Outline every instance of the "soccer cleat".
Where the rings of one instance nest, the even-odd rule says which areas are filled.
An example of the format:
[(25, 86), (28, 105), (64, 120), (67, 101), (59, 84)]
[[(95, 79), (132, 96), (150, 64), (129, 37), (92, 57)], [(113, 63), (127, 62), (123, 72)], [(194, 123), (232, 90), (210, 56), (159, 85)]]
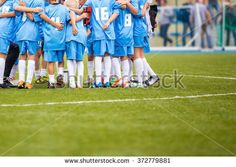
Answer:
[(0, 88), (7, 89), (5, 88), (10, 88), (5, 82), (2, 84), (0, 84)]
[(39, 77), (36, 81), (35, 79), (35, 84), (41, 84), (41, 77)]
[(56, 88), (56, 84), (54, 83), (52, 83), (48, 82), (48, 88), (51, 89), (55, 89)]
[(144, 85), (142, 83), (138, 83), (136, 88), (144, 88)]
[(18, 84), (18, 88), (20, 89), (24, 89), (25, 87), (25, 82), (23, 81), (19, 81)]
[(4, 83), (8, 86), (6, 87), (12, 88), (16, 88), (18, 86), (16, 85), (9, 81), (11, 80), (9, 78), (5, 78), (4, 81)]
[(160, 81), (160, 78), (157, 76), (150, 76), (149, 79), (144, 82), (146, 86), (151, 86)]
[(104, 87), (103, 86), (101, 82), (100, 81), (97, 85), (95, 82), (95, 87), (98, 88)]
[(34, 86), (30, 83), (26, 83), (25, 85), (25, 89), (32, 89), (33, 87)]
[(42, 76), (41, 79), (42, 83), (45, 84), (43, 83), (48, 83), (48, 77), (46, 76)]
[(120, 86), (121, 86), (121, 84), (122, 78), (118, 79), (112, 84), (111, 85), (112, 88), (116, 88)]
[(65, 87), (65, 84), (63, 80), (63, 76), (61, 75), (60, 74), (57, 78), (57, 85), (56, 83), (57, 87), (57, 88), (61, 88)]
[(75, 79), (74, 77), (70, 77), (69, 82), (69, 87), (73, 89), (75, 89), (76, 88)]
[(107, 82), (102, 86), (105, 88), (107, 88), (111, 86), (110, 83), (111, 82)]
[(122, 84), (122, 88), (129, 88), (130, 86), (129, 82), (124, 83)]

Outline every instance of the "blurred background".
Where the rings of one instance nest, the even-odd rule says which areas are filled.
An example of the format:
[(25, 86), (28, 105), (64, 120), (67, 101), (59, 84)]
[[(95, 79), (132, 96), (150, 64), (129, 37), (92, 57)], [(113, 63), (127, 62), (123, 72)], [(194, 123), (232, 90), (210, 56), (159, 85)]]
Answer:
[(236, 51), (236, 0), (153, 0), (150, 9), (149, 13), (151, 20), (149, 30), (151, 38), (150, 40), (152, 51), (174, 51), (178, 50), (185, 51), (205, 51)]

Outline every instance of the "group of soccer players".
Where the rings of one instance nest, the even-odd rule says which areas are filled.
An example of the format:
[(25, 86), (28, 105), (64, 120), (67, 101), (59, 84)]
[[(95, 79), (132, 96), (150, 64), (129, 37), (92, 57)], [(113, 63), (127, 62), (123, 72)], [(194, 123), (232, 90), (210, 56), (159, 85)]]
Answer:
[[(13, 43), (19, 46), (19, 58), (18, 62), (19, 80), (17, 87), (29, 89), (33, 88), (32, 80), (35, 73), (36, 83), (45, 83), (46, 79), (46, 68), (48, 65), (48, 88), (64, 87), (64, 55), (66, 55), (67, 67), (69, 75), (69, 88), (83, 88), (83, 83), (84, 67), (83, 58), (86, 48), (88, 52), (88, 82), (91, 87), (124, 87), (122, 88), (135, 87), (140, 88), (152, 85), (159, 81), (159, 78), (152, 69), (145, 58), (144, 53), (150, 52), (148, 28), (147, 24), (149, 3), (145, 0), (69, 0), (62, 2), (59, 0), (51, 0), (47, 1), (41, 0), (0, 0), (0, 87), (4, 88), (8, 87), (3, 78), (6, 59), (9, 52), (10, 45)], [(135, 81), (132, 75), (133, 63), (136, 74)], [(43, 56), (40, 73), (40, 56)], [(57, 76), (55, 80), (55, 66), (57, 70)]]

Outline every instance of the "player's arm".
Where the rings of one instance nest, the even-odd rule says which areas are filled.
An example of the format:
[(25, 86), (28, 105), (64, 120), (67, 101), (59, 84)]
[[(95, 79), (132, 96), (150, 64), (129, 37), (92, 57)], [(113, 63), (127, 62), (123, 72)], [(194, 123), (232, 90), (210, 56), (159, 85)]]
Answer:
[(21, 12), (27, 12), (32, 13), (30, 12), (35, 13), (39, 13), (43, 11), (43, 9), (39, 7), (34, 8), (30, 8), (23, 6), (16, 6), (15, 5), (14, 10)]
[(70, 8), (69, 7), (70, 10), (78, 14), (82, 14), (83, 13), (83, 9)]
[(15, 12), (5, 12), (7, 13), (2, 13), (0, 14), (0, 18), (8, 18), (15, 17), (16, 16)]
[(123, 5), (130, 9), (130, 12), (135, 15), (138, 14), (138, 9), (134, 6), (133, 5), (130, 1), (131, 0), (117, 0), (116, 2), (121, 5), (123, 6)]
[(57, 23), (53, 21), (45, 14), (40, 14), (40, 18), (42, 19), (49, 24), (50, 24), (59, 30), (62, 30), (64, 27), (64, 25), (60, 23)]
[(104, 30), (108, 29), (109, 25), (119, 16), (119, 13), (115, 13), (117, 12), (113, 13), (109, 19), (108, 20), (103, 27), (103, 31)]
[(147, 10), (149, 7), (149, 3), (145, 3), (144, 7), (143, 7), (141, 16), (144, 17), (146, 14)]
[(78, 31), (76, 27), (76, 19), (75, 12), (71, 11), (70, 12), (70, 20), (72, 21), (70, 21), (72, 25), (72, 32), (74, 36), (78, 34)]
[(6, 1), (7, 0), (0, 0), (0, 6), (2, 6)]

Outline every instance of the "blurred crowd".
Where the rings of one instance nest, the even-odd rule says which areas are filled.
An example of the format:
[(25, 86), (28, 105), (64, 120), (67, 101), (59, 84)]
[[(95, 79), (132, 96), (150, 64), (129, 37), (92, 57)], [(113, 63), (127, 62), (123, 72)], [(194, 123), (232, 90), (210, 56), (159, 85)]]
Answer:
[[(233, 36), (233, 45), (236, 46), (236, 5), (231, 2), (231, 0), (188, 0), (179, 7), (174, 7), (169, 4), (167, 0), (156, 0), (150, 7), (150, 12), (151, 24), (153, 28), (152, 31), (154, 32), (156, 27), (157, 29), (158, 27), (160, 36), (163, 40), (163, 46), (172, 45), (174, 40), (170, 37), (169, 29), (171, 24), (177, 22), (182, 24), (182, 35), (181, 33), (182, 41), (182, 46), (199, 46), (202, 48), (212, 48), (215, 46), (213, 41), (216, 39), (213, 39), (214, 29), (218, 28), (218, 34), (217, 32), (218, 40), (217, 45), (222, 47), (223, 43), (228, 47)], [(191, 36), (191, 40), (187, 41), (187, 37)], [(223, 2), (227, 6), (223, 9)]]

